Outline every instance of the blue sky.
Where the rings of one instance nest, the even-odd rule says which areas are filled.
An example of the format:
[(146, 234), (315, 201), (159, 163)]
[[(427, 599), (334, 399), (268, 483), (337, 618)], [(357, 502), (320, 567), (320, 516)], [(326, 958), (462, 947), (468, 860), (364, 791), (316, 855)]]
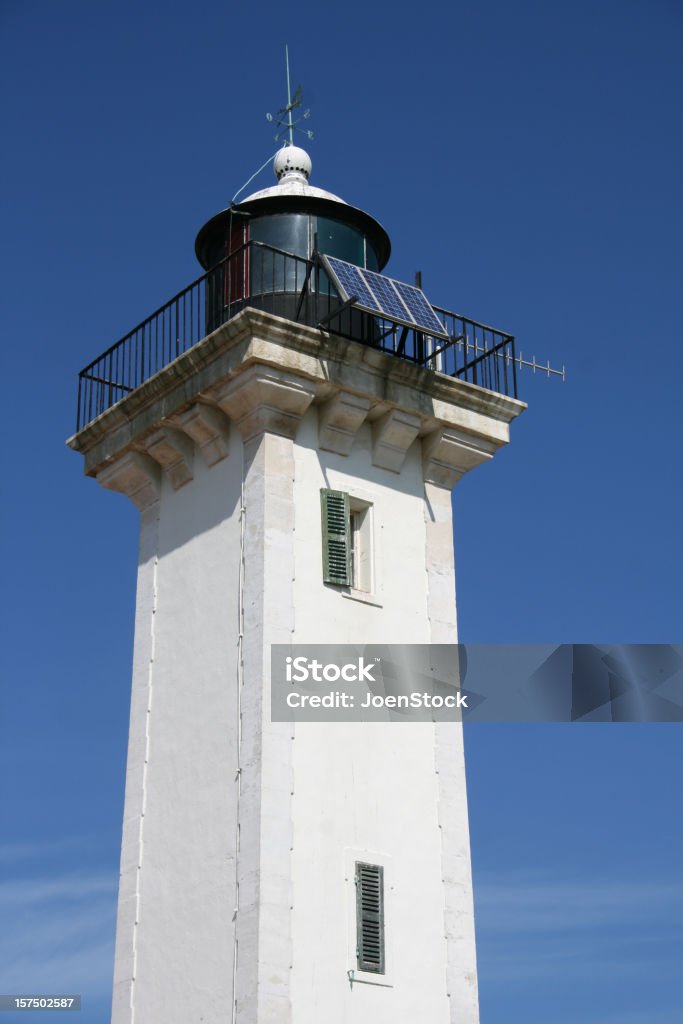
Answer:
[[(514, 332), (523, 353), (569, 367), (567, 384), (522, 374), (521, 395), (531, 407), (513, 427), (513, 442), (494, 462), (465, 478), (454, 493), (460, 636), (468, 642), (672, 642), (681, 640), (681, 201), (681, 7), (671, 0), (450, 5), (264, 5), (110, 2), (5, 2), (0, 11), (2, 120), (3, 452), (2, 835), (0, 839), (0, 990), (60, 988), (83, 992), (82, 1024), (107, 1021), (126, 744), (137, 525), (134, 507), (83, 478), (80, 459), (63, 446), (75, 420), (76, 371), (197, 275), (193, 236), (265, 160), (273, 144), (265, 113), (284, 103), (283, 45), (289, 43), (294, 73), (312, 110), (314, 182), (367, 209), (385, 225), (394, 243), (389, 273), (409, 281), (418, 268), (431, 301)], [(467, 737), (483, 1024), (668, 1024), (681, 1019), (674, 965), (680, 953), (681, 731), (679, 726), (556, 726), (470, 726)]]

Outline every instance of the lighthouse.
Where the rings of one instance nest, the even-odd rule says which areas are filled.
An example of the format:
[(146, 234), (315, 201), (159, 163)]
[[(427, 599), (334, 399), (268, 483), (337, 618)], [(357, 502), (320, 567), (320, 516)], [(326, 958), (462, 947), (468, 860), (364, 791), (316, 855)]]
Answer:
[(275, 183), (216, 215), (199, 231), (195, 245), (203, 275), (80, 372), (78, 429), (68, 444), (83, 455), (86, 473), (139, 508), (140, 530), (130, 721), (114, 967), (113, 1024), (473, 1024), (478, 1021), (475, 937), (462, 726), (453, 722), (281, 722), (271, 716), (271, 646), (313, 644), (454, 644), (457, 640), (451, 490), (465, 473), (494, 457), (524, 405), (516, 397), (513, 337), (431, 304), (419, 286), (395, 281), (383, 273), (390, 254), (389, 236), (371, 215), (311, 183), (311, 161), (305, 150), (286, 144), (274, 158)]

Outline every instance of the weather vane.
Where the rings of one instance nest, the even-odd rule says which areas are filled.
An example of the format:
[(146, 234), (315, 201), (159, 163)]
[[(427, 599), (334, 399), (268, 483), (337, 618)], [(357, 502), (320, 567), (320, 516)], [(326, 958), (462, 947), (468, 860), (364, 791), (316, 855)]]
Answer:
[(288, 52), (289, 47), (285, 46), (287, 86), (288, 103), (274, 115), (270, 113), (266, 114), (266, 119), (276, 124), (280, 130), (273, 136), (276, 142), (285, 134), (289, 134), (289, 145), (294, 145), (294, 129), (300, 131), (309, 139), (313, 139), (314, 135), (312, 131), (299, 127), (299, 122), (310, 118), (310, 109), (305, 109), (295, 121), (292, 113), (302, 107), (302, 85), (297, 86), (293, 98), (291, 93), (290, 74)]

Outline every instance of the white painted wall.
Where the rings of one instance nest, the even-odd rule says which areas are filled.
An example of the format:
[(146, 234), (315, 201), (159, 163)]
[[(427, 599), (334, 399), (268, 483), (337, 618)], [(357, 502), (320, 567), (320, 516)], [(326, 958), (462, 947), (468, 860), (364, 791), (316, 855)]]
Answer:
[(199, 457), (194, 458), (194, 480), (175, 492), (164, 476), (160, 500), (142, 514), (131, 713), (117, 933), (113, 1024), (187, 1024), (191, 1021), (227, 1022), (232, 1004), (236, 806), (236, 701), (237, 585), (241, 467), (239, 457), (227, 459), (208, 469)]
[[(270, 644), (276, 642), (444, 642), (456, 639), (450, 494), (434, 487), (426, 504), (419, 440), (410, 448), (400, 475), (371, 465), (371, 426), (362, 426), (349, 457), (319, 451), (317, 410), (305, 413), (295, 442), (266, 432), (244, 445), (237, 429), (231, 431), (231, 455), (209, 469), (195, 451), (192, 480), (176, 491), (163, 475), (160, 500), (143, 513), (114, 997), (113, 1024), (230, 1024), (235, 996), (237, 1024), (477, 1024), (476, 979), (462, 737), (456, 726), (270, 723)], [(357, 600), (322, 584), (319, 488), (337, 487), (373, 504), (376, 590), (369, 600)], [(352, 867), (356, 858), (386, 864), (388, 977), (350, 983), (347, 972), (355, 966), (355, 896)], [(245, 480), (243, 686), (238, 693), (240, 495)], [(240, 824), (239, 858), (235, 866), (237, 818)]]
[[(365, 424), (360, 428), (349, 456), (317, 450), (317, 412), (314, 408), (305, 416), (296, 439), (295, 526), (296, 573), (295, 582), (295, 633), (297, 642), (306, 643), (365, 642), (429, 642), (430, 634), (427, 613), (427, 579), (425, 561), (424, 489), (419, 443), (414, 444), (409, 451), (400, 474), (372, 466), (371, 454), (371, 427)], [(343, 490), (373, 504), (376, 586), (375, 605), (343, 596), (339, 589), (323, 585), (321, 569), (321, 540), (320, 489), (328, 487)]]
[[(449, 764), (456, 770), (447, 788), (440, 787), (437, 769), (438, 733), (430, 724), (334, 724), (296, 723), (293, 746), (293, 964), (291, 992), (295, 1024), (376, 1024), (381, 1021), (473, 1024), (478, 1019), (464, 768), (460, 727), (442, 725), (453, 745)], [(318, 451), (315, 409), (305, 416), (295, 447), (295, 641), (303, 643), (424, 643), (432, 640), (432, 616), (441, 624), (439, 642), (456, 640), (450, 494), (435, 487), (440, 523), (428, 539), (427, 522), (435, 513), (426, 507), (419, 440), (410, 447), (400, 475), (372, 466), (370, 425), (362, 426), (349, 457)], [(319, 488), (334, 487), (373, 503), (377, 586), (372, 605), (346, 596), (340, 589), (322, 584)], [(355, 968), (355, 896), (353, 866), (356, 859), (385, 864), (387, 962), (387, 975), (350, 983), (347, 970)], [(463, 891), (461, 876), (455, 882), (466, 941), (456, 949), (447, 942), (446, 917), (447, 890), (454, 887), (445, 870), (440, 817), (450, 802), (467, 850), (464, 875), (470, 889)], [(448, 956), (459, 958), (453, 973), (470, 976), (463, 999), (449, 1000)], [(444, 568), (451, 587), (441, 587)]]

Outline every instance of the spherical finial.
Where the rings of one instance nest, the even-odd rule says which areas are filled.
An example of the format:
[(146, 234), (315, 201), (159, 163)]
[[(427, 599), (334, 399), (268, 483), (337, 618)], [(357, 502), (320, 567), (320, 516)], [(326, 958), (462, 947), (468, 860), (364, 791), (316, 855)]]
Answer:
[(312, 162), (305, 150), (293, 145), (286, 145), (281, 148), (276, 155), (273, 164), (275, 176), (280, 180), (286, 175), (302, 176), (307, 182), (310, 176), (312, 168)]

